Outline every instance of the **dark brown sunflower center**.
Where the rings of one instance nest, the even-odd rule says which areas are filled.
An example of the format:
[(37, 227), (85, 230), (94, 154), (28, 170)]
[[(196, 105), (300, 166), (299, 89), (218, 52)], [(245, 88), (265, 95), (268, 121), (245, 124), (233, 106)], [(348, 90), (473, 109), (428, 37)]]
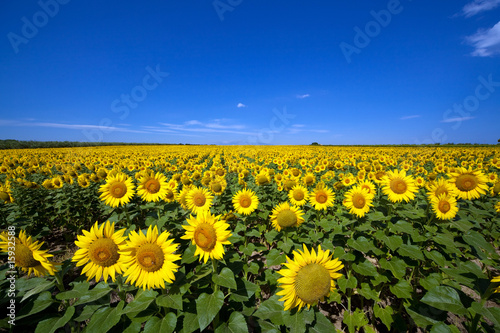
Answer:
[(352, 202), (354, 207), (358, 209), (361, 209), (365, 207), (366, 201), (364, 195), (359, 193), (357, 193), (352, 196)]
[(247, 208), (251, 206), (252, 201), (250, 197), (246, 196), (245, 196), (241, 198), (240, 199), (240, 206), (244, 208)]
[(224, 176), (225, 172), (223, 169), (218, 169), (216, 173), (217, 173), (218, 176)]
[(108, 238), (100, 238), (94, 241), (93, 241), (88, 250), (90, 258), (94, 264), (104, 267), (108, 267), (113, 265), (117, 262), (119, 258), (118, 247), (112, 239)]
[(172, 190), (171, 189), (167, 189), (166, 192), (165, 198), (166, 196), (167, 200), (168, 198), (169, 200), (174, 198), (174, 194)]
[(308, 304), (312, 304), (329, 294), (331, 286), (331, 278), (327, 269), (322, 265), (315, 263), (311, 263), (301, 268), (297, 274), (295, 285), (295, 291), (301, 300)]
[(144, 188), (145, 186), (146, 191), (152, 194), (154, 194), (160, 191), (160, 184), (158, 180), (154, 179), (149, 179), (145, 184)]
[(302, 201), (304, 198), (304, 192), (300, 190), (297, 190), (293, 192), (293, 196), (294, 200), (298, 201)]
[(20, 267), (27, 268), (35, 267), (40, 265), (40, 262), (34, 259), (32, 250), (31, 250), (25, 245), (21, 243), (17, 242), (15, 244), (15, 264)]
[(194, 205), (198, 207), (202, 207), (205, 205), (206, 201), (206, 197), (201, 193), (195, 193), (193, 197), (193, 201)]
[(222, 185), (219, 183), (214, 183), (210, 185), (212, 186), (211, 187), (212, 191), (217, 193), (222, 191)]
[(283, 228), (293, 226), (297, 224), (297, 218), (296, 214), (292, 211), (288, 209), (282, 211), (278, 213), (277, 218), (277, 223)]
[(194, 233), (194, 239), (196, 244), (205, 251), (209, 251), (214, 248), (217, 240), (216, 232), (213, 226), (206, 223), (201, 223), (196, 229)]
[(318, 192), (320, 193), (317, 193), (315, 197), (317, 202), (321, 204), (322, 204), (327, 202), (328, 198), (327, 194), (323, 192)]
[(464, 191), (470, 191), (476, 188), (477, 184), (477, 180), (475, 176), (470, 174), (465, 174), (458, 176), (456, 180), (456, 185), (459, 190)]
[(314, 181), (313, 177), (309, 176), (306, 176), (305, 181), (305, 182), (307, 185), (311, 185)]
[(397, 194), (401, 194), (405, 193), (407, 189), (407, 185), (405, 181), (401, 179), (397, 178), (395, 179), (393, 179), (390, 183), (390, 187), (393, 192)]
[(164, 261), (164, 254), (160, 246), (156, 244), (146, 243), (137, 248), (136, 252), (136, 256), (137, 262), (142, 269), (148, 272), (154, 272), (162, 268)]
[(127, 192), (127, 188), (125, 184), (121, 182), (116, 182), (111, 185), (109, 191), (112, 197), (113, 196), (115, 198), (119, 198), (123, 197), (126, 193)]
[(451, 208), (449, 203), (446, 201), (440, 201), (438, 205), (438, 209), (443, 213), (447, 213), (450, 209)]

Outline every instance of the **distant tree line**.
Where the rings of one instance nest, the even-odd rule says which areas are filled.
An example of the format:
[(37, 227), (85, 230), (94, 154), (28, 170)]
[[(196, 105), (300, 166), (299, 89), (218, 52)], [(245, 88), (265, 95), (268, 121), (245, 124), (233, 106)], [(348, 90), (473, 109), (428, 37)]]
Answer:
[[(132, 143), (110, 142), (85, 142), (63, 141), (22, 141), (9, 139), (7, 140), (0, 140), (0, 149), (23, 149), (46, 148), (60, 148), (83, 147), (109, 146), (122, 145), (172, 145), (170, 144), (148, 143)], [(178, 143), (181, 145), (183, 143)]]

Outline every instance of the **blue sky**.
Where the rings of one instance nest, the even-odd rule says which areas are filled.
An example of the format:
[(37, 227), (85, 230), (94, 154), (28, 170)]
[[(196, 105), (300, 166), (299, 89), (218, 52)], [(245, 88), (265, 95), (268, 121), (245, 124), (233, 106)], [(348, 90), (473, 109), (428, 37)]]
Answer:
[(496, 143), (500, 134), (500, 0), (433, 1), (423, 0), (332, 2), (222, 0), (122, 2), (118, 5), (100, 1), (41, 0), (37, 1), (3, 1), (0, 7), (0, 92), (0, 139), (223, 144), (345, 144)]

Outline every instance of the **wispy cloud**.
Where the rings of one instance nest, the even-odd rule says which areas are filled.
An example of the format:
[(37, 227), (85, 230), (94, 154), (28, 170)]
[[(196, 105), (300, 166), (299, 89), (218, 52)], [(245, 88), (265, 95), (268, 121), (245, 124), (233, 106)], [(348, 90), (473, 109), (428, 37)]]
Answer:
[(406, 116), (400, 117), (400, 120), (405, 120), (417, 118), (421, 117), (421, 115), (408, 115), (410, 116)]
[(481, 30), (472, 36), (466, 37), (466, 41), (472, 45), (475, 49), (472, 53), (473, 56), (477, 56), (481, 57), (492, 56), (500, 53), (500, 21), (491, 28), (486, 30)]
[(242, 103), (238, 103), (237, 106), (239, 108), (247, 107), (248, 106)]
[(310, 97), (310, 94), (303, 94), (301, 95), (300, 95), (295, 96), (299, 99), (304, 99)]
[(196, 120), (192, 120), (185, 122), (181, 124), (163, 123), (158, 123), (164, 127), (157, 129), (151, 129), (152, 131), (156, 131), (160, 132), (165, 130), (173, 132), (188, 132), (211, 133), (225, 133), (232, 134), (251, 135), (255, 135), (257, 132), (245, 131), (240, 131), (246, 128), (244, 125), (236, 124), (230, 124), (231, 120), (227, 119), (215, 119), (206, 123)]
[(288, 129), (288, 133), (291, 134), (295, 134), (307, 132), (312, 133), (329, 133), (329, 131), (324, 129), (315, 129), (307, 128), (306, 125), (302, 124), (294, 124)]
[(145, 131), (139, 130), (135, 130), (113, 126), (105, 126), (82, 124), (72, 124), (62, 123), (40, 122), (25, 122), (13, 120), (0, 120), (0, 125), (6, 125), (20, 127), (40, 127), (57, 128), (75, 130), (85, 130), (94, 129), (102, 131), (110, 131), (136, 133), (148, 133)]
[(462, 12), (465, 17), (470, 17), (475, 15), (481, 12), (491, 10), (495, 8), (500, 5), (500, 0), (475, 0), (472, 2), (467, 4), (463, 7)]
[(443, 123), (458, 122), (470, 120), (476, 118), (474, 117), (454, 117), (456, 118), (451, 118), (442, 120), (441, 122)]

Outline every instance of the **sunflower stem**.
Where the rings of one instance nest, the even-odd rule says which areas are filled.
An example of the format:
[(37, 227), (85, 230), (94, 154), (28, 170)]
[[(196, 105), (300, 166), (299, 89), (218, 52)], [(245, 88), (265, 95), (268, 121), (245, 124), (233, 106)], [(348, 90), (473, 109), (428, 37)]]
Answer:
[(56, 281), (56, 285), (60, 292), (64, 292), (65, 291), (64, 284), (62, 279), (62, 275), (61, 277), (60, 272), (55, 272), (54, 276), (55, 276)]
[(131, 225), (130, 215), (128, 210), (128, 206), (126, 205), (124, 206), (124, 210), (127, 220), (127, 227), (128, 229)]
[[(214, 277), (217, 273), (218, 260), (217, 262), (217, 260), (212, 258), (212, 269), (213, 269), (212, 274)], [(215, 281), (214, 283), (214, 279), (212, 277), (213, 290), (215, 295), (218, 292), (219, 288), (218, 284)]]
[(121, 300), (125, 301), (126, 299), (126, 294), (123, 287), (123, 279), (121, 275), (119, 275), (116, 277), (117, 283), (118, 294)]

